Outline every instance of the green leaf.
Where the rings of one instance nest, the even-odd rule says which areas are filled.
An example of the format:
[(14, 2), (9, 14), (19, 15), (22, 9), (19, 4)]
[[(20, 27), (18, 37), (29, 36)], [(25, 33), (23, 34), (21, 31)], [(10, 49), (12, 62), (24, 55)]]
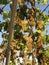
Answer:
[(7, 21), (4, 23), (4, 31), (7, 31), (8, 33), (9, 29), (9, 25), (10, 21), (9, 20), (5, 20)]
[(2, 29), (2, 23), (0, 23), (0, 33)]
[(40, 4), (40, 0), (37, 0), (38, 4)]
[(49, 50), (47, 50), (44, 52), (46, 56), (47, 57), (49, 58)]
[(7, 4), (9, 2), (6, 0), (0, 0), (0, 4)]
[(7, 11), (4, 11), (3, 14), (3, 19), (7, 19), (8, 17), (9, 16)]
[(24, 18), (27, 14), (26, 11), (26, 7), (24, 6), (25, 7), (21, 6), (20, 7), (20, 12), (19, 10), (18, 15), (20, 19), (24, 20)]
[(2, 29), (2, 28), (0, 25), (0, 33)]
[(15, 30), (18, 32), (20, 32), (21, 28), (17, 23), (14, 27), (14, 31)]

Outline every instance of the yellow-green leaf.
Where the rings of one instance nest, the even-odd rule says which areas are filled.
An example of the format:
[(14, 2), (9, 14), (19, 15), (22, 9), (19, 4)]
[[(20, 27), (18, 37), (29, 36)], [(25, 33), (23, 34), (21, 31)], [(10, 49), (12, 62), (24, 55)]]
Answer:
[(36, 30), (36, 32), (41, 33), (43, 31), (39, 30)]
[(41, 3), (46, 4), (48, 3), (48, 0), (42, 0), (44, 1)]

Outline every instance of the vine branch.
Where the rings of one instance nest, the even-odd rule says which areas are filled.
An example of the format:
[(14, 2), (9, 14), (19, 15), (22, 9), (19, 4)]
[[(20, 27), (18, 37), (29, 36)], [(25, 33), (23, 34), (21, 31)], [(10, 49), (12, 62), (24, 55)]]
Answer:
[(44, 10), (43, 9), (42, 13), (48, 8), (49, 4), (48, 4)]

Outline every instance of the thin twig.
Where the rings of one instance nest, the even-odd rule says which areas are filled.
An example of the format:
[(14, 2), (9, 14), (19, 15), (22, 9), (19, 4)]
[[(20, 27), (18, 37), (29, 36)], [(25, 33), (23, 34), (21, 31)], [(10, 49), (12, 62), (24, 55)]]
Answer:
[(48, 8), (49, 4), (48, 4), (44, 10), (43, 9), (42, 13)]

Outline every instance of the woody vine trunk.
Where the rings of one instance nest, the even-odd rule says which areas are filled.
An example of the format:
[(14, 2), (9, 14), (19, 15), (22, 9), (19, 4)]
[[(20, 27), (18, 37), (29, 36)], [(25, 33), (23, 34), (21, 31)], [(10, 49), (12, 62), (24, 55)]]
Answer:
[(14, 25), (15, 16), (16, 8), (16, 0), (12, 0), (11, 11), (11, 20), (9, 26), (9, 31), (8, 42), (7, 46), (6, 59), (6, 65), (9, 65), (11, 52), (10, 45), (13, 39), (13, 35)]

